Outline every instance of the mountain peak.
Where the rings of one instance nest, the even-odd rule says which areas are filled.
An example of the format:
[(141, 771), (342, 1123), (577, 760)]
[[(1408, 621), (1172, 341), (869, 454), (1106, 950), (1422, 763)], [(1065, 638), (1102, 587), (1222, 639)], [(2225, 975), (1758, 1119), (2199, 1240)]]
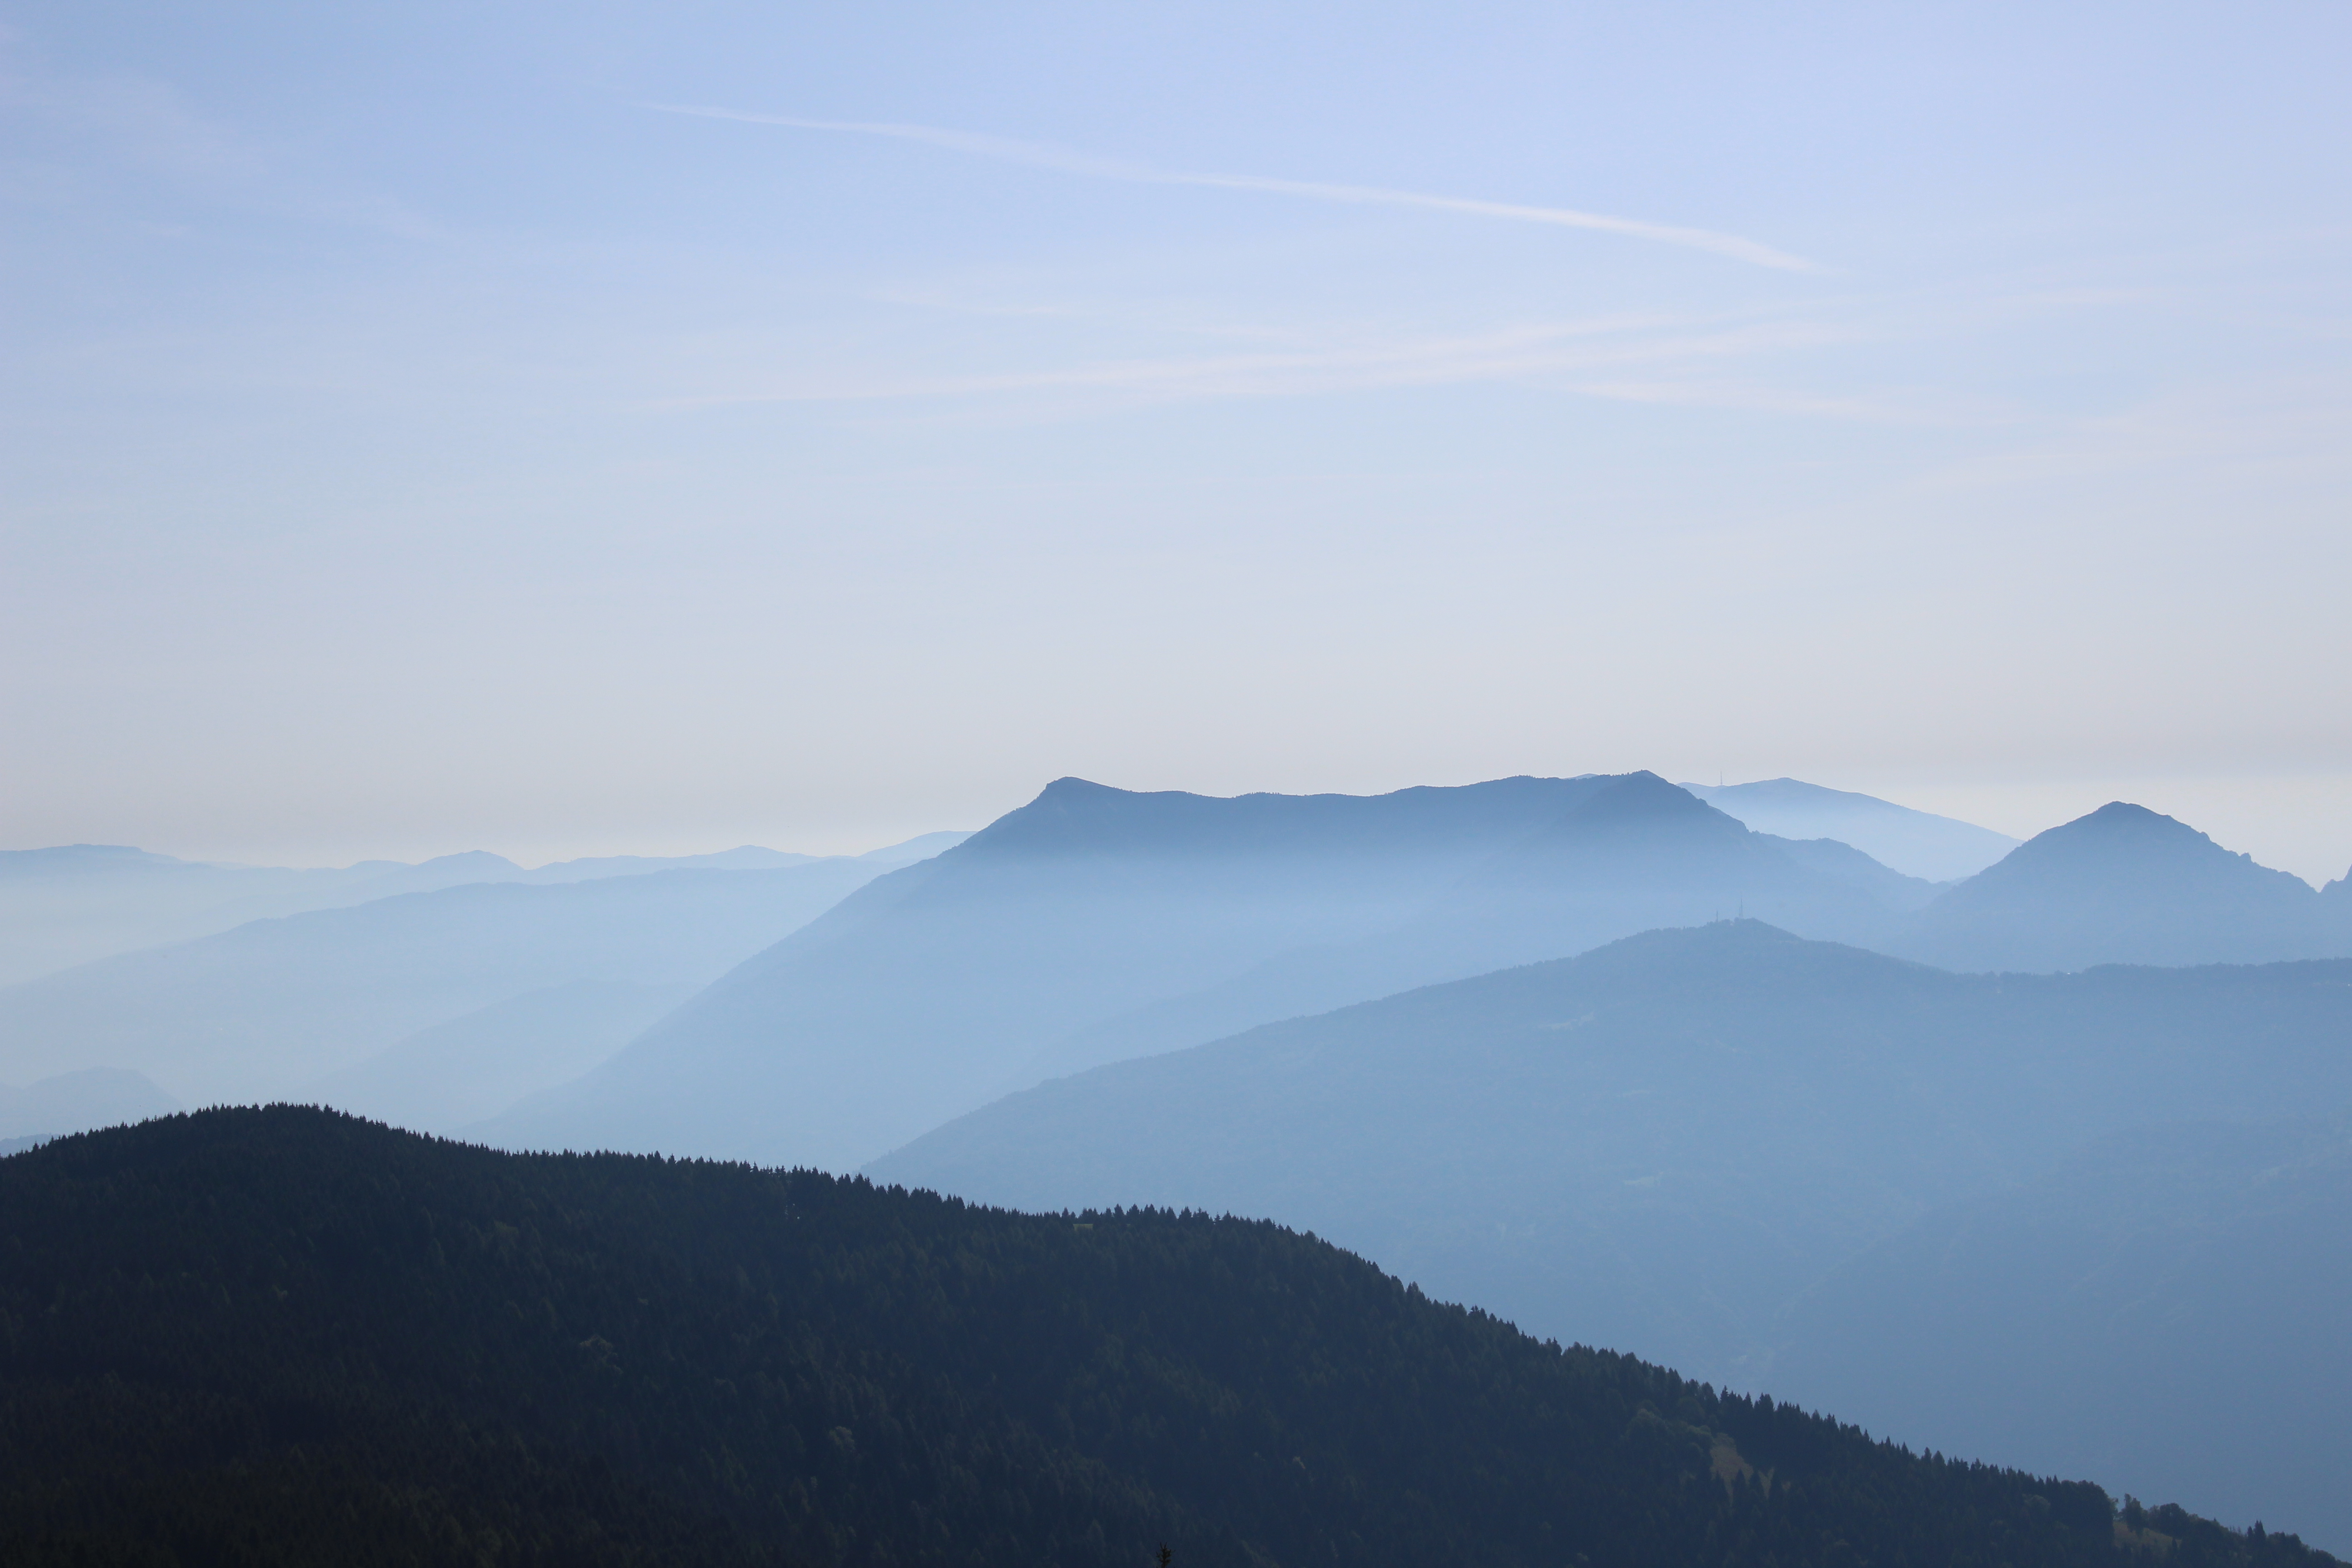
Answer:
[(1050, 782), (1042, 789), (1034, 805), (1050, 800), (1095, 799), (1129, 795), (1132, 793), (1073, 775), (1065, 775)]
[(2137, 804), (2115, 800), (2079, 818), (2051, 831), (2083, 830), (2163, 832), (2173, 830), (2210, 843), (2208, 836), (2174, 818)]
[(1721, 837), (1747, 838), (1749, 832), (1742, 824), (1654, 773), (1642, 771), (1605, 779), (1590, 795), (1573, 805), (1559, 822), (1558, 832), (1581, 837), (1597, 831), (1603, 834), (1625, 830), (1662, 830), (1681, 834), (1696, 828), (1703, 836), (1709, 828)]
[(1916, 955), (1957, 968), (2075, 969), (2104, 963), (2158, 963), (2255, 962), (2317, 955), (2331, 946), (2320, 927), (2317, 894), (2299, 879), (2223, 847), (2190, 826), (2137, 804), (2117, 801), (2034, 837), (1979, 875), (1953, 888), (1925, 912), (1911, 949)]
[(2193, 826), (2135, 803), (2113, 801), (2084, 816), (2035, 836), (1978, 879), (2001, 881), (2050, 873), (2146, 876), (2163, 865), (2182, 869), (2197, 868), (2210, 875), (2229, 876), (2240, 867), (2263, 879), (2299, 882), (2288, 874), (2255, 866), (2249, 855), (2227, 850)]
[(1579, 815), (1600, 816), (1620, 811), (1691, 815), (1712, 812), (1711, 807), (1654, 773), (1643, 770), (1613, 777), (1579, 808)]

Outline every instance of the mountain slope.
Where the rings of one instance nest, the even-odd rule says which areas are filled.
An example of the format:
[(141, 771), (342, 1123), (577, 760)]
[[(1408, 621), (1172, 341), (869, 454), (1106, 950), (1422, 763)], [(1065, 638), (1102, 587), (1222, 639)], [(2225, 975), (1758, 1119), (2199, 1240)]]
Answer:
[(2352, 952), (2352, 871), (2346, 876), (2326, 883), (2320, 890), (2321, 926), (2328, 940), (2336, 944), (2338, 951)]
[(1745, 913), (1814, 936), (1876, 944), (1899, 927), (1899, 913), (1932, 898), (1933, 887), (1900, 876), (1845, 846), (1824, 841), (1793, 842), (1757, 834), (1654, 774), (1642, 773), (1605, 780), (1557, 817), (1480, 861), (1398, 927), (1349, 942), (1287, 952), (1226, 983), (1111, 1020), (1046, 1047), (1030, 1064), (1020, 1084), (1213, 1040), (1265, 1022), (1310, 1014), (1417, 987), (1580, 952), (1646, 929), (1696, 925)]
[(1843, 842), (1902, 872), (1931, 881), (1947, 881), (1971, 876), (2001, 858), (2020, 841), (1975, 825), (1901, 806), (1874, 797), (1783, 778), (1727, 786), (1684, 783), (1681, 787), (1759, 832), (1797, 839), (1826, 838)]
[(599, 1064), (694, 993), (694, 984), (585, 979), (525, 993), (418, 1031), (362, 1061), (314, 1079), (297, 1098), (415, 1131), (447, 1134), (495, 1115), (530, 1095), (576, 1078)]
[(2326, 926), (2323, 898), (2300, 879), (2221, 848), (2203, 833), (2144, 807), (2117, 802), (2036, 837), (1980, 874), (1949, 889), (1926, 909), (1894, 950), (1952, 969), (2049, 971), (2116, 963), (2165, 964), (2265, 962), (2343, 954), (2352, 949)]
[[(1270, 1215), (1331, 1238), (1451, 1298), (1476, 1300), (1537, 1333), (1611, 1343), (1746, 1386), (1770, 1385), (1783, 1311), (1835, 1269), (1928, 1213), (2032, 1178), (2088, 1137), (2191, 1116), (2273, 1118), (2352, 1099), (2352, 962), (2207, 969), (2106, 969), (2068, 975), (1960, 975), (1776, 931), (1750, 921), (1646, 934), (1571, 959), (1438, 986), (1040, 1085), (937, 1130), (866, 1168), (878, 1178), (1027, 1208), (1147, 1203)], [(2190, 1466), (2209, 1458), (2193, 1420), (2161, 1428)], [(2237, 1415), (2255, 1416), (2285, 1391), (2248, 1386)], [(2330, 1463), (2352, 1467), (2352, 1439), (2336, 1438)]]
[(729, 975), (579, 1083), (541, 1098), (480, 1131), (506, 1146), (656, 1149), (848, 1167), (1021, 1084), (1073, 1066), (1194, 1044), (1257, 1023), (1528, 960), (1574, 952), (1652, 925), (1732, 913), (1745, 901), (1822, 935), (1884, 933), (1895, 917), (1860, 879), (1810, 868), (1653, 774), (1514, 780), (1374, 797), (1137, 795), (1067, 779), (936, 860), (881, 879), (820, 921)]
[[(2004, 1458), (2113, 1479), (2240, 1520), (2292, 1510), (2301, 1531), (2328, 1544), (2352, 1543), (2352, 1492), (2346, 1488), (2342, 1394), (2352, 1383), (2340, 1306), (2352, 1293), (2352, 1121), (2174, 1122), (2131, 1130), (2077, 1152), (2050, 1173), (2013, 1191), (1935, 1212), (1852, 1263), (1801, 1301), (1781, 1328), (1773, 1385), (1954, 1453)], [(2202, 1434), (2193, 1447), (2176, 1440), (2183, 1423)]]
[(871, 869), (853, 861), (828, 860), (774, 871), (672, 871), (543, 887), (482, 883), (264, 921), (179, 946), (126, 954), (0, 990), (0, 1075), (24, 1079), (96, 1065), (135, 1069), (186, 1102), (278, 1097), (422, 1029), (528, 992), (583, 978), (659, 984), (702, 984), (807, 921), (869, 879)]
[(81, 845), (0, 853), (0, 984), (16, 983), (113, 954), (215, 934), (252, 920), (523, 874), (520, 868), (497, 856), (478, 853), (446, 857), (414, 866), (371, 861), (336, 870), (223, 866), (187, 861), (125, 847)]
[[(2097, 1488), (1923, 1458), (1793, 1408), (1723, 1394), (1622, 1356), (1538, 1344), (1488, 1317), (1438, 1305), (1332, 1247), (1265, 1224), (1160, 1213), (1024, 1217), (803, 1173), (621, 1157), (518, 1157), (426, 1141), (312, 1110), (211, 1112), (52, 1143), (0, 1164), (0, 1555), (26, 1563), (155, 1561), (1135, 1565), (1166, 1543), (1177, 1563), (1550, 1564), (2119, 1564), (2129, 1560)], [(2285, 1535), (2249, 1539), (2167, 1510), (2173, 1568), (2325, 1564)]]
[(20, 1089), (0, 1084), (0, 1141), (65, 1134), (167, 1114), (181, 1110), (181, 1105), (141, 1074), (120, 1069), (90, 1068), (46, 1078)]

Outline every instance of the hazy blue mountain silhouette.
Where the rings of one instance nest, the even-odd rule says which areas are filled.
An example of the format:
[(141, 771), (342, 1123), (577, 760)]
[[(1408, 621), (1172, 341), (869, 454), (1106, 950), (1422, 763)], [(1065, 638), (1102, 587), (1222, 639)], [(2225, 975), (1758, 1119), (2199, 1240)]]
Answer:
[[(1936, 1211), (1841, 1270), (1789, 1314), (1769, 1380), (1782, 1394), (1804, 1400), (1846, 1395), (1843, 1412), (1868, 1426), (1965, 1458), (2000, 1454), (2030, 1468), (2087, 1475), (2239, 1520), (2294, 1516), (2315, 1542), (2340, 1548), (2352, 1542), (2343, 1392), (2352, 1386), (2352, 1342), (2344, 1334), (2343, 1310), (2352, 1289), (2352, 1122), (2340, 1115), (2326, 1121), (2155, 1125), (2112, 1136), (2072, 1155), (2056, 1170), (2012, 1192)], [(2193, 1447), (2178, 1441), (2185, 1425), (2201, 1435)]]
[(1895, 873), (1846, 846), (1826, 841), (1793, 842), (1757, 834), (1650, 773), (1608, 778), (1557, 817), (1478, 862), (1398, 927), (1370, 937), (1282, 953), (1233, 980), (1105, 1022), (1045, 1047), (1004, 1088), (1214, 1039), (1272, 1020), (1318, 1012), (1415, 987), (1582, 952), (1642, 930), (1700, 924), (1745, 913), (1813, 936), (1878, 944), (1898, 927), (1895, 912), (1917, 907), (1934, 895), (1934, 886)]
[(1797, 839), (1829, 838), (1854, 847), (1891, 868), (1931, 881), (1955, 880), (1971, 876), (2000, 859), (2020, 842), (2011, 837), (1959, 820), (1908, 808), (1872, 796), (1781, 778), (1725, 786), (1683, 783), (1681, 787), (1759, 832)]
[(2352, 871), (2346, 876), (2326, 884), (2320, 890), (2321, 924), (2330, 940), (2338, 944), (2340, 951), (2352, 951)]
[(252, 920), (468, 883), (521, 877), (521, 868), (498, 856), (472, 852), (414, 865), (375, 860), (332, 870), (226, 866), (188, 861), (126, 847), (80, 845), (0, 853), (0, 984), (15, 983), (113, 954), (215, 934)]
[(299, 1102), (322, 1104), (404, 1128), (445, 1135), (497, 1114), (533, 1093), (567, 1081), (594, 1068), (697, 990), (689, 981), (660, 984), (585, 978), (527, 993), (420, 1030), (362, 1061), (315, 1079), (296, 1094)]
[(1877, 879), (1860, 871), (1869, 858), (1843, 846), (1795, 846), (1753, 831), (1651, 773), (1623, 775), (1504, 853), (1490, 857), (1400, 936), (1400, 943), (1454, 948), (1482, 970), (1572, 953), (1634, 931), (1746, 915), (1802, 931), (1852, 941), (1882, 937), (1890, 926), (1885, 887), (1918, 885), (1878, 868)]
[(1926, 909), (1893, 950), (1957, 970), (2053, 971), (2108, 963), (2178, 964), (2267, 962), (2343, 953), (2347, 944), (2330, 927), (2324, 898), (2298, 878), (2257, 865), (2247, 856), (2228, 851), (2191, 826), (2137, 805), (2117, 802), (2030, 839), (1996, 865), (1944, 893)]
[(586, 978), (657, 985), (702, 984), (815, 916), (871, 878), (871, 868), (845, 859), (767, 871), (669, 871), (550, 886), (480, 883), (247, 924), (217, 936), (100, 961), (0, 990), (0, 1074), (21, 1080), (92, 1066), (136, 1069), (188, 1103), (283, 1097), (422, 1029), (531, 991)]
[[(1446, 1297), (1479, 1302), (1532, 1332), (1671, 1356), (1698, 1375), (1772, 1388), (1783, 1313), (1838, 1268), (1936, 1210), (2033, 1179), (2093, 1136), (2190, 1117), (2279, 1118), (2313, 1104), (2352, 1103), (2352, 961), (2243, 967), (2105, 968), (2073, 975), (1959, 975), (1835, 944), (1805, 942), (1752, 921), (1646, 933), (1577, 957), (1424, 989), (1039, 1085), (940, 1128), (866, 1168), (878, 1179), (1032, 1210), (1139, 1203), (1267, 1215), (1337, 1241)], [(2197, 1421), (2165, 1429), (2194, 1462)], [(2269, 1391), (2250, 1385), (2242, 1409), (2259, 1409)], [(2352, 1465), (2352, 1433), (2330, 1452)]]
[[(667, 858), (627, 856), (586, 858), (528, 869), (497, 855), (474, 850), (415, 863), (369, 861), (337, 868), (291, 868), (192, 862), (127, 847), (79, 845), (31, 850), (0, 851), (0, 985), (28, 979), (107, 956), (218, 934), (252, 921), (363, 903), (387, 898), (488, 881), (548, 885), (677, 869), (777, 870), (826, 858), (749, 846), (713, 854)], [(856, 858), (876, 874), (936, 853), (965, 835), (939, 832)]]
[(1133, 794), (1069, 778), (937, 859), (883, 879), (665, 1019), (594, 1073), (478, 1131), (509, 1146), (618, 1146), (847, 1168), (1046, 1071), (1072, 1053), (1124, 1056), (1203, 1041), (1246, 1025), (1586, 947), (1658, 923), (1702, 921), (1748, 905), (1835, 935), (1885, 932), (1895, 918), (1854, 865), (1820, 871), (1650, 773), (1557, 780), (1522, 778), (1370, 797)]
[(0, 1140), (14, 1141), (68, 1134), (179, 1111), (184, 1107), (142, 1074), (122, 1069), (89, 1068), (49, 1077), (18, 1089), (0, 1084)]
[(1884, 908), (1895, 910), (1916, 910), (1926, 907), (1943, 892), (1945, 885), (1896, 870), (1854, 846), (1832, 838), (1792, 838), (1757, 830), (1757, 835), (1805, 869), (1861, 890)]

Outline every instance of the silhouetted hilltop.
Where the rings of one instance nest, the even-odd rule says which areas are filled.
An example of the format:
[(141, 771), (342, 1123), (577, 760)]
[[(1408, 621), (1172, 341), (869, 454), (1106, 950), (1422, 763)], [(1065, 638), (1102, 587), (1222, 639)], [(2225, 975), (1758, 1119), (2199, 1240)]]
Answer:
[[(2132, 1558), (2099, 1488), (1919, 1457), (1791, 1407), (1728, 1395), (1623, 1356), (1538, 1343), (1486, 1315), (1442, 1306), (1332, 1247), (1265, 1223), (1150, 1211), (1028, 1217), (816, 1175), (617, 1156), (516, 1157), (400, 1134), (325, 1112), (285, 1109), (208, 1112), (53, 1142), (0, 1165), (0, 1555), (16, 1563), (401, 1562), (1149, 1565), (1165, 1542), (1178, 1564), (1805, 1564), (2107, 1565)], [(2143, 1521), (2172, 1538), (2168, 1564), (2292, 1568), (2329, 1562), (2284, 1534), (2248, 1538), (2166, 1510)]]
[(1819, 871), (1651, 773), (1514, 780), (1370, 797), (1135, 794), (1067, 779), (935, 860), (878, 880), (795, 936), (744, 964), (590, 1075), (478, 1130), (505, 1146), (654, 1148), (848, 1168), (1021, 1084), (1078, 1066), (1195, 1044), (1261, 1022), (1589, 947), (1651, 926), (1696, 922), (1747, 908), (1813, 933), (1859, 939), (1891, 931), (1897, 916), (1850, 869)]
[(1995, 866), (1945, 893), (1925, 910), (1896, 950), (1944, 966), (1962, 970), (2057, 970), (2112, 963), (2256, 963), (2341, 953), (2347, 950), (2326, 929), (2320, 897), (2299, 878), (2259, 866), (2247, 856), (2227, 851), (2190, 826), (2140, 806), (2116, 802), (2027, 841)]

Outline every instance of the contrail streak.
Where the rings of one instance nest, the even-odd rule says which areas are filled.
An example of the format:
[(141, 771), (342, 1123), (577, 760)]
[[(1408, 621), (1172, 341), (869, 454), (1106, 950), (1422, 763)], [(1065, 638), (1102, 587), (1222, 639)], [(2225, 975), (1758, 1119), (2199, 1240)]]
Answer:
[(1571, 209), (1496, 202), (1385, 188), (1233, 174), (1171, 173), (1049, 146), (940, 128), (899, 123), (833, 121), (683, 105), (645, 104), (658, 111), (761, 125), (882, 137), (919, 142), (969, 154), (1088, 176), (1130, 183), (1243, 190), (1334, 203), (1401, 206), (1605, 232), (1706, 251), (1765, 267), (1795, 271), (1817, 270), (1811, 262), (1743, 237)]

